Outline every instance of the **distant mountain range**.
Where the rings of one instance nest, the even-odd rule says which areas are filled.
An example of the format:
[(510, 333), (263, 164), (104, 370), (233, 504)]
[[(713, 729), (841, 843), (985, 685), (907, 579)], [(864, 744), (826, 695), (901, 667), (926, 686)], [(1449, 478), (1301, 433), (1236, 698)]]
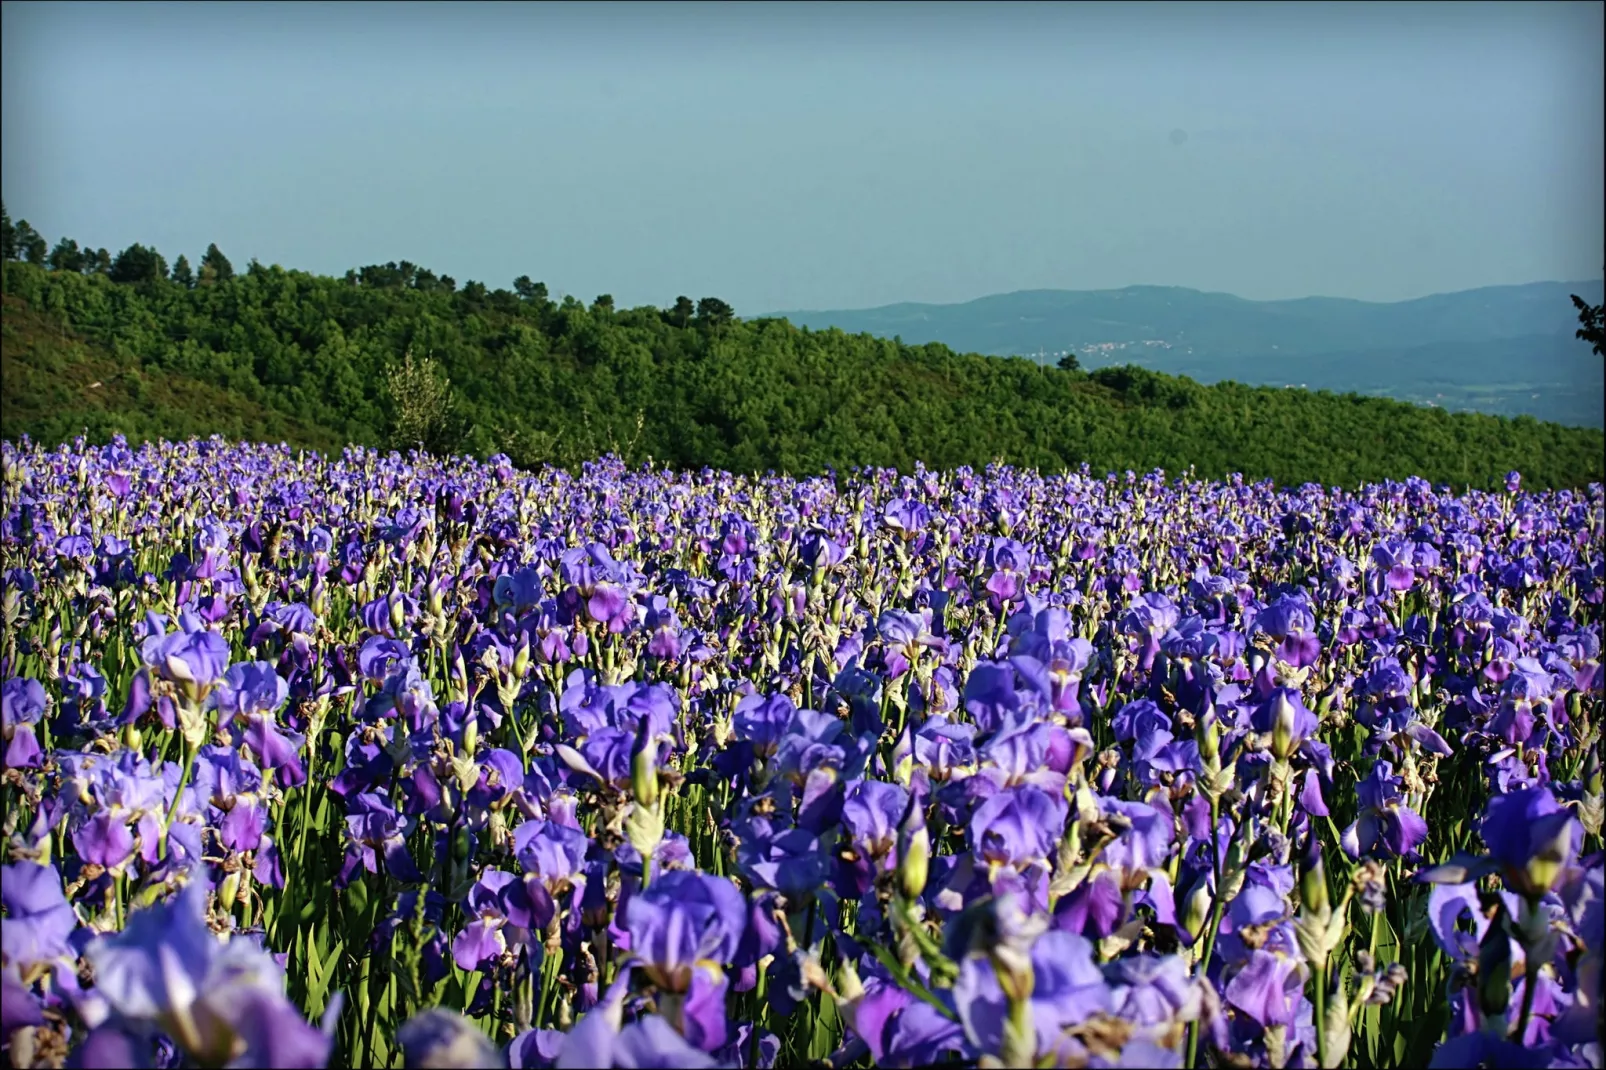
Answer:
[(1602, 302), (1602, 280), (1487, 287), (1388, 304), (1321, 297), (1263, 302), (1185, 288), (1141, 286), (1102, 291), (1025, 290), (948, 305), (904, 303), (868, 309), (774, 313), (800, 326), (900, 338), (907, 343), (940, 342), (956, 350), (998, 356), (1022, 356), (1053, 364), (1066, 352), (1074, 353), (1085, 369), (1131, 363), (1209, 383), (1226, 380), (1259, 385), (1285, 385), (1389, 397), (1451, 409), (1536, 417), (1570, 425), (1600, 427), (1606, 422), (1606, 365), (1574, 334), (1579, 324), (1569, 295), (1577, 294), (1593, 304)]

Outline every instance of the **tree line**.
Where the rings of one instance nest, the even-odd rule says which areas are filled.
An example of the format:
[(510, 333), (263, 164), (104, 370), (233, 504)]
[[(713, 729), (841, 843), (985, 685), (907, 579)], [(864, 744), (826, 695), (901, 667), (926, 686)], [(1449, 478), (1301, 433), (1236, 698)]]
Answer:
[[(196, 267), (139, 244), (112, 256), (64, 238), (51, 248), (26, 222), (5, 220), (3, 233), (8, 321), (5, 338), (8, 402), (61, 374), (27, 376), (30, 361), (66, 361), (68, 337), (113, 361), (127, 384), (89, 401), (65, 391), (7, 407), (0, 434), (51, 442), (80, 434), (189, 434), (202, 418), (174, 399), (225, 396), (268, 416), (247, 426), (283, 431), (292, 444), (329, 448), (335, 442), (508, 456), (517, 464), (575, 465), (609, 451), (632, 461), (800, 474), (865, 465), (981, 466), (996, 460), (1054, 470), (1086, 464), (1097, 470), (1195, 469), (1199, 474), (1338, 484), (1419, 475), (1438, 483), (1495, 487), (1513, 467), (1532, 485), (1576, 485), (1603, 479), (1601, 431), (1438, 410), (1382, 399), (1227, 383), (1210, 385), (1131, 366), (1082, 372), (1072, 359), (1052, 368), (1024, 359), (957, 354), (945, 346), (798, 328), (782, 319), (743, 319), (722, 299), (680, 297), (669, 307), (620, 308), (607, 293), (586, 304), (522, 275), (508, 289), (455, 280), (406, 261), (360, 267), (337, 279), (251, 262), (239, 273), (213, 244)], [(55, 326), (27, 329), (14, 307)]]

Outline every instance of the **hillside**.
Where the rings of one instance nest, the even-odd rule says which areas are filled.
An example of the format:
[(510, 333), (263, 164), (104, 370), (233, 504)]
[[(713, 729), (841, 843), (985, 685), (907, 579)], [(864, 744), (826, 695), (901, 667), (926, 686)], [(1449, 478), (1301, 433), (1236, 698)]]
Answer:
[(67, 326), (6, 295), (0, 320), (0, 393), (6, 438), (15, 438), (19, 428), (39, 441), (62, 441), (82, 433), (101, 441), (120, 431), (133, 439), (221, 435), (247, 441), (289, 441), (319, 449), (338, 449), (343, 442), (328, 431), (266, 407), (227, 388), (143, 364), (136, 358), (116, 355), (75, 335)]
[(1023, 291), (949, 305), (900, 304), (871, 309), (780, 313), (792, 322), (819, 330), (829, 327), (995, 355), (1075, 354), (1087, 369), (1130, 362), (1208, 383), (1225, 380), (1369, 394), (1463, 410), (1534, 417), (1596, 428), (1606, 423), (1606, 370), (1587, 344), (1577, 340), (1570, 293), (1600, 304), (1601, 281), (1482, 288), (1389, 304), (1316, 297), (1289, 301), (1257, 301), (1181, 288), (1135, 287), (1110, 291)]
[(388, 377), (408, 353), (448, 375), (455, 421), (435, 421), (429, 432), (433, 447), (571, 466), (611, 450), (631, 461), (803, 473), (860, 465), (982, 466), (995, 459), (1050, 469), (1086, 464), (1097, 470), (1196, 469), (1199, 474), (1335, 484), (1419, 475), (1436, 482), (1497, 486), (1513, 467), (1533, 486), (1576, 485), (1602, 479), (1602, 434), (1533, 421), (1450, 413), (1383, 400), (1224, 383), (1212, 387), (1131, 367), (1075, 374), (1021, 359), (995, 359), (837, 331), (809, 331), (777, 319), (740, 320), (718, 299), (624, 310), (605, 300), (552, 302), (542, 285), (519, 279), (518, 293), (443, 280), (411, 265), (371, 266), (338, 279), (258, 265), (179, 283), (154, 270), (143, 282), (9, 261), (5, 264), (4, 405), (0, 434), (54, 441), (75, 433), (180, 436), (211, 431), (327, 449), (346, 442), (385, 445), (410, 409), (391, 394)]

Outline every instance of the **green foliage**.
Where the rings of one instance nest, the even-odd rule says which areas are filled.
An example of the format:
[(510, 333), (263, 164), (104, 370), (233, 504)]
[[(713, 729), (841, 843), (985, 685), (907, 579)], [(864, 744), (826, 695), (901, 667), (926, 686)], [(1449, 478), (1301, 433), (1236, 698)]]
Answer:
[[(983, 466), (996, 458), (1055, 471), (1085, 463), (1097, 470), (1169, 470), (1336, 485), (1418, 474), (1437, 483), (1497, 487), (1512, 468), (1535, 486), (1577, 485), (1603, 479), (1601, 431), (1424, 408), (1380, 399), (1225, 383), (1210, 386), (1134, 367), (1079, 373), (1020, 359), (958, 355), (944, 346), (802, 329), (778, 319), (743, 321), (719, 298), (680, 299), (669, 310), (550, 300), (545, 287), (522, 276), (509, 291), (465, 286), (406, 262), (368, 266), (333, 279), (256, 263), (237, 276), (214, 245), (202, 260), (195, 288), (132, 270), (131, 249), (117, 258), (141, 283), (123, 286), (88, 266), (84, 275), (13, 261), (4, 264), (7, 302), (5, 435), (56, 441), (85, 430), (103, 439), (114, 417), (132, 438), (234, 430), (208, 423), (218, 400), (190, 410), (174, 399), (173, 382), (231, 400), (240, 437), (280, 437), (305, 447), (426, 441), (433, 449), (507, 455), (518, 465), (550, 462), (571, 467), (612, 450), (628, 461), (801, 473), (863, 465)], [(143, 399), (122, 390), (90, 406), (80, 398), (44, 404), (52, 384), (28, 363), (14, 376), (11, 362), (39, 360), (44, 350), (32, 334), (49, 334), (83, 361), (109, 362), (146, 385)], [(428, 355), (450, 402), (438, 423), (407, 424), (391, 375), (409, 352)], [(31, 313), (26, 331), (9, 330), (14, 307)]]
[(136, 441), (161, 437), (180, 438), (218, 434), (245, 441), (286, 442), (327, 451), (343, 447), (344, 437), (267, 407), (239, 392), (143, 363), (131, 355), (119, 356), (72, 336), (57, 317), (42, 313), (7, 295), (0, 330), (0, 394), (6, 401), (0, 412), (6, 438), (25, 432), (41, 442), (62, 442), (84, 432), (92, 441), (105, 441), (119, 432)]
[(63, 238), (55, 247), (50, 254), (47, 261), (50, 268), (57, 271), (82, 272), (87, 264), (87, 259), (84, 251), (80, 250), (76, 241), (69, 238)]
[(400, 364), (391, 368), (387, 374), (388, 393), (393, 409), (391, 445), (402, 450), (415, 448), (437, 454), (450, 454), (458, 449), (466, 435), (467, 429), (457, 409), (449, 378), (441, 372), (437, 364), (428, 356), (416, 357), (409, 348)]
[(208, 287), (229, 282), (234, 278), (234, 270), (230, 261), (214, 243), (209, 245), (201, 260), (198, 279), (199, 285)]
[(1606, 356), (1606, 304), (1593, 306), (1575, 293), (1570, 298), (1578, 312), (1578, 316), (1581, 326), (1576, 332), (1576, 337), (1590, 344), (1596, 356)]
[(154, 283), (166, 280), (168, 273), (166, 262), (155, 249), (136, 243), (117, 255), (111, 266), (109, 277), (113, 283), (130, 284)]
[(36, 232), (26, 220), (19, 220), (13, 227), (7, 218), (5, 230), (5, 257), (7, 261), (20, 258), (30, 264), (41, 265), (46, 264), (48, 247), (44, 238)]

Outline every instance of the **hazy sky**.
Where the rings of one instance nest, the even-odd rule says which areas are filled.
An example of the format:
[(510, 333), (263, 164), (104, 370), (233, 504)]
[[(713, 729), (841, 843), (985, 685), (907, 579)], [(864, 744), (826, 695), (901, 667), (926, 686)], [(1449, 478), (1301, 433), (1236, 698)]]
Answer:
[(678, 294), (722, 296), (740, 313), (966, 299), (1017, 289), (1182, 285), (1264, 299), (1322, 294), (1387, 301), (1490, 284), (1600, 277), (1606, 192), (1602, 4), (1085, 4), (561, 5), (24, 3), (3, 3), (3, 193), (11, 218), (114, 251), (138, 240), (193, 260), (214, 240), (241, 267), (251, 258), (324, 273), (400, 258), (497, 287), (523, 273), (587, 300), (609, 291), (620, 305), (669, 304)]

